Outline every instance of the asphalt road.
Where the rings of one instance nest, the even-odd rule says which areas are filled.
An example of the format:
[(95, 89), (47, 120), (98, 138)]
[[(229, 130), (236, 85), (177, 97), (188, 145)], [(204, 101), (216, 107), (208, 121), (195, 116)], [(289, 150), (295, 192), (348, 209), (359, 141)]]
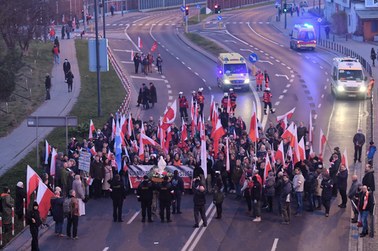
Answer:
[[(224, 218), (220, 220), (211, 219), (208, 228), (192, 229), (193, 221), (191, 195), (185, 195), (183, 202), (183, 215), (174, 215), (172, 224), (160, 223), (158, 219), (150, 224), (140, 222), (139, 206), (134, 196), (129, 196), (125, 202), (123, 223), (112, 223), (111, 201), (104, 199), (89, 202), (87, 206), (87, 216), (79, 218), (79, 241), (68, 240), (46, 235), (41, 239), (41, 249), (74, 250), (125, 250), (212, 250), (348, 250), (350, 208), (338, 209), (339, 197), (333, 201), (329, 218), (324, 217), (323, 212), (306, 213), (301, 217), (293, 217), (292, 224), (283, 226), (279, 224), (281, 220), (276, 208), (273, 214), (263, 212), (261, 223), (253, 223), (245, 213), (246, 207), (244, 201), (238, 201), (229, 196), (224, 203)], [(326, 148), (325, 156), (328, 160), (332, 147), (348, 148), (349, 163), (352, 163), (352, 137), (358, 128), (366, 128), (366, 101), (352, 100), (335, 100), (330, 92), (329, 85), (330, 64), (335, 54), (318, 48), (313, 52), (298, 52), (290, 50), (288, 32), (277, 29), (270, 21), (275, 10), (271, 5), (257, 9), (231, 12), (223, 15), (224, 29), (219, 30), (216, 24), (209, 23), (204, 30), (200, 26), (192, 27), (193, 31), (224, 44), (226, 48), (239, 52), (247, 57), (251, 51), (257, 52), (260, 58), (257, 67), (267, 70), (271, 77), (271, 84), (276, 114), (281, 115), (293, 108), (297, 108), (292, 120), (308, 122), (311, 113), (314, 126), (314, 150), (318, 150), (319, 134), (320, 128), (327, 134), (329, 144)], [(153, 109), (143, 111), (133, 108), (134, 112), (141, 115), (144, 120), (153, 115), (156, 121), (162, 114), (167, 104), (177, 98), (177, 92), (182, 91), (189, 97), (191, 91), (203, 86), (206, 99), (209, 105), (210, 95), (214, 95), (219, 101), (223, 93), (215, 84), (215, 62), (193, 50), (180, 40), (176, 33), (183, 31), (180, 26), (181, 14), (173, 11), (144, 14), (139, 13), (109, 26), (108, 36), (111, 48), (135, 83), (135, 94), (142, 82), (153, 81), (158, 88), (158, 105)], [(130, 58), (130, 50), (138, 50), (135, 46), (138, 36), (142, 39), (144, 47), (143, 51), (148, 51), (154, 40), (159, 42), (158, 50), (164, 61), (162, 76), (155, 73), (149, 74), (147, 78), (139, 74), (134, 74)], [(252, 91), (238, 94), (238, 112), (248, 123), (251, 113), (251, 104), (255, 96)], [(275, 120), (275, 115), (263, 116), (260, 109), (260, 119), (265, 123)], [(209, 219), (215, 213), (208, 197)], [(350, 173), (362, 171), (351, 164)]]

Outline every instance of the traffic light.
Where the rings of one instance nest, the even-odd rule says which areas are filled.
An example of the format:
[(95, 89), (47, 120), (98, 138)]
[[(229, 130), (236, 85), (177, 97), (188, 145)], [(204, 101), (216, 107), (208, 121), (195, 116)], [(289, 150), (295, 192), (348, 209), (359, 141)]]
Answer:
[(189, 14), (189, 6), (186, 6), (185, 9), (185, 15), (188, 16)]
[(283, 12), (286, 13), (287, 11), (287, 5), (285, 2), (283, 5)]
[(219, 5), (215, 5), (214, 8), (214, 13), (216, 14), (220, 14), (221, 12), (221, 7)]

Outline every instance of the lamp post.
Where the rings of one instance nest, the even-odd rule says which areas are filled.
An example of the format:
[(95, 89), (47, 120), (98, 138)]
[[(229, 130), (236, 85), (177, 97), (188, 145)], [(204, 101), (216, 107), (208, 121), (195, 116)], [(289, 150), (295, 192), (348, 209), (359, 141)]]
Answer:
[(105, 0), (102, 0), (103, 5), (102, 3), (103, 11), (102, 10), (103, 13), (103, 38), (106, 38), (105, 31)]
[(98, 12), (97, 8), (98, 8), (97, 4), (97, 0), (94, 0), (94, 4), (95, 20), (95, 33), (96, 39), (95, 37), (96, 43), (96, 70), (97, 82), (98, 100), (98, 117), (100, 117), (102, 116), (101, 105), (101, 91), (100, 72), (100, 66), (99, 47), (98, 28)]

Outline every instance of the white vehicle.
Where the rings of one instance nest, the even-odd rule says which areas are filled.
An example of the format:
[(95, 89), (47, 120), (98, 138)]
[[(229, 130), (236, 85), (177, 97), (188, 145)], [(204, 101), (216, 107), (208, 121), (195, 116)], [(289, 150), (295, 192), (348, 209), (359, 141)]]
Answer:
[(217, 64), (217, 80), (218, 86), (220, 86), (223, 90), (227, 90), (231, 88), (236, 89), (245, 90), (249, 90), (250, 76), (246, 60), (243, 56), (238, 53), (220, 53), (218, 57)]
[(360, 62), (355, 58), (345, 57), (339, 58), (339, 57), (333, 59), (332, 69), (331, 88), (333, 94), (337, 97), (356, 97), (365, 98), (367, 91), (367, 78), (364, 74), (363, 68)]

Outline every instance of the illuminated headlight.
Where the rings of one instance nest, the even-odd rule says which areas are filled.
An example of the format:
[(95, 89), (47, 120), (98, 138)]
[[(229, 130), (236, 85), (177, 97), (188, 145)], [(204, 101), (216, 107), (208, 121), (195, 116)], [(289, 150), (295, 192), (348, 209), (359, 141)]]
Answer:
[(250, 83), (250, 79), (248, 78), (247, 77), (244, 81), (245, 84), (249, 84)]
[(366, 86), (361, 86), (359, 90), (361, 92), (366, 92), (367, 89)]
[(229, 79), (224, 79), (224, 84), (230, 84), (231, 83)]
[(340, 92), (344, 92), (345, 90), (344, 86), (337, 86), (337, 91)]

